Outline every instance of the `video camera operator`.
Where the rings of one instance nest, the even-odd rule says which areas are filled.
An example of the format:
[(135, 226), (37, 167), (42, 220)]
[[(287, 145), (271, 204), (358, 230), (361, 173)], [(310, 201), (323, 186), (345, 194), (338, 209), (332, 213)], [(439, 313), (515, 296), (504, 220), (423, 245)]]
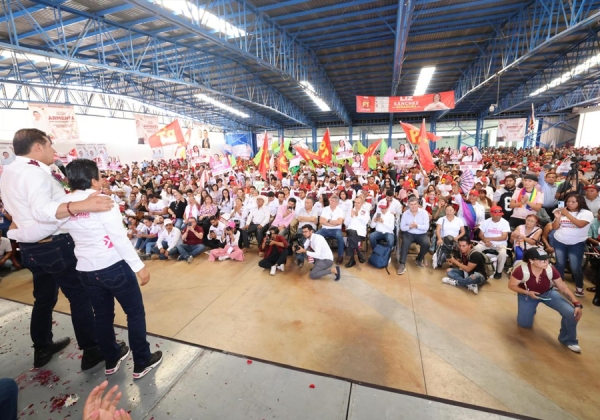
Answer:
[(267, 232), (265, 238), (263, 238), (262, 249), (265, 249), (265, 257), (258, 264), (261, 268), (270, 269), (270, 274), (275, 276), (277, 268), (278, 269), (283, 272), (287, 257), (289, 244), (285, 237), (279, 235), (279, 228), (275, 226), (271, 226)]

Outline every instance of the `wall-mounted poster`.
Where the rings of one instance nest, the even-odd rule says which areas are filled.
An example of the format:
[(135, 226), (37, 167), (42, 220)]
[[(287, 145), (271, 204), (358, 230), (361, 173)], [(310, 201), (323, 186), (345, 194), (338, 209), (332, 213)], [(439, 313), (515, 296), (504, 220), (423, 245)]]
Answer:
[(506, 142), (506, 143), (523, 141), (526, 131), (526, 119), (522, 118), (517, 119), (506, 119), (498, 120), (497, 142)]
[(381, 97), (369, 96), (356, 96), (356, 112), (363, 113), (400, 113), (405, 112), (436, 111), (454, 109), (455, 105), (455, 95), (454, 91), (448, 91), (416, 96)]
[(75, 142), (79, 141), (79, 131), (76, 119), (74, 107), (70, 105), (53, 104), (43, 103), (29, 103), (29, 110), (31, 114), (33, 127), (45, 132), (51, 141), (56, 144), (61, 143)]
[(138, 114), (134, 114), (135, 121), (136, 125), (136, 130), (137, 144), (148, 144), (148, 139), (155, 133), (159, 130), (159, 117), (155, 115)]
[(3, 167), (10, 164), (15, 160), (15, 156), (12, 142), (0, 142), (0, 177), (3, 171)]

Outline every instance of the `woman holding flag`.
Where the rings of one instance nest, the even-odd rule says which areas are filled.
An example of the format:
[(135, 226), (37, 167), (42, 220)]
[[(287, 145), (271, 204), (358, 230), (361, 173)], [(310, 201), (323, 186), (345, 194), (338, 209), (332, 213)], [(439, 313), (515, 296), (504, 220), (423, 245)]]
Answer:
[(510, 208), (514, 209), (509, 222), (512, 231), (521, 225), (525, 225), (525, 218), (531, 214), (536, 214), (542, 208), (544, 200), (544, 194), (535, 188), (535, 187), (538, 182), (537, 176), (530, 174), (524, 176), (522, 181), (524, 188), (515, 190), (509, 205)]

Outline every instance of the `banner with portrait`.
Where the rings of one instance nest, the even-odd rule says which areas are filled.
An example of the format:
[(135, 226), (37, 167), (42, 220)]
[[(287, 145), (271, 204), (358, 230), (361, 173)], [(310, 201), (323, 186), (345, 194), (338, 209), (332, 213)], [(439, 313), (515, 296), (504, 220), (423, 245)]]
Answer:
[(74, 108), (72, 105), (68, 105), (41, 103), (31, 103), (28, 105), (31, 115), (33, 127), (45, 132), (51, 141), (56, 144), (63, 143), (76, 142), (80, 140), (78, 127)]
[(224, 154), (215, 154), (209, 158), (212, 175), (216, 177), (217, 176), (225, 174), (232, 170), (230, 160), (228, 156)]
[[(83, 158), (93, 160), (96, 162), (100, 170), (120, 170), (120, 162), (117, 157), (109, 156), (108, 153), (106, 144), (94, 143), (77, 143), (74, 148), (75, 152), (75, 158), (79, 159)], [(70, 158), (69, 162), (74, 159)]]
[(16, 158), (14, 151), (12, 142), (0, 142), (0, 177), (4, 166), (11, 164)]
[(251, 136), (247, 133), (226, 133), (225, 136), (225, 143), (228, 147), (224, 150), (230, 153), (236, 158), (249, 159), (253, 157), (254, 155), (252, 148), (252, 140)]
[(523, 141), (525, 136), (526, 130), (526, 118), (517, 118), (515, 119), (504, 119), (498, 120), (498, 127), (497, 132), (496, 141), (500, 143), (504, 142), (507, 143)]
[(134, 117), (136, 125), (136, 130), (137, 144), (148, 144), (148, 139), (155, 133), (159, 130), (159, 118), (157, 115), (135, 114), (134, 113)]
[(437, 93), (415, 96), (378, 97), (374, 96), (356, 96), (356, 112), (361, 113), (395, 113), (410, 112), (437, 111), (454, 109), (455, 105), (455, 95), (454, 91), (446, 91)]

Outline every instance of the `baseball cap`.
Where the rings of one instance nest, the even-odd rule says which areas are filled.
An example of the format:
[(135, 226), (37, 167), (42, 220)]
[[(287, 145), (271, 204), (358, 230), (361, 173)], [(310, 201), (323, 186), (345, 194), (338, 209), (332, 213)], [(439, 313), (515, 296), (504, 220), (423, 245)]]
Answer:
[(164, 219), (164, 223), (165, 225), (169, 224), (173, 224), (173, 221), (170, 219)]
[(261, 195), (258, 195), (256, 198), (257, 200), (260, 199), (264, 201), (265, 201), (265, 196)]
[(386, 200), (384, 200), (378, 204), (378, 207), (383, 209), (388, 208), (388, 204)]
[(525, 252), (524, 255), (523, 260), (527, 262), (531, 260), (546, 260), (550, 259), (550, 257), (543, 249), (539, 248), (531, 248)]
[(591, 184), (586, 186), (585, 185), (584, 190), (591, 189), (595, 189), (596, 191), (600, 191), (600, 186), (595, 185)]
[(479, 197), (479, 191), (475, 190), (471, 190), (469, 193), (469, 195), (471, 195)]
[(490, 213), (503, 214), (503, 209), (499, 206), (494, 206), (490, 209)]

